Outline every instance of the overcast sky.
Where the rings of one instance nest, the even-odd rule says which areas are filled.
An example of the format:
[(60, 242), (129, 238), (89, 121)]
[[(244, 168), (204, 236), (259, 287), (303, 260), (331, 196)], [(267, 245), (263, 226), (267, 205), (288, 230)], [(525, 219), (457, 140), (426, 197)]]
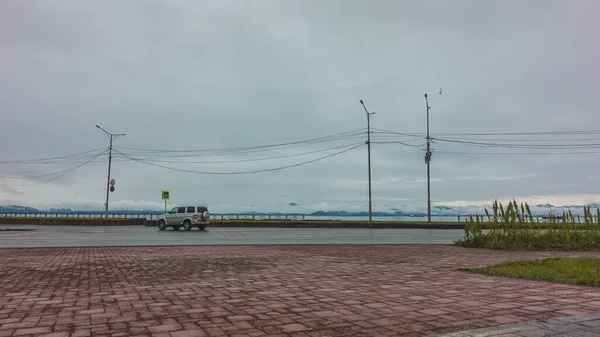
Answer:
[[(157, 164), (183, 170), (225, 173), (270, 169), (312, 160), (344, 150), (367, 139), (365, 129), (341, 140), (256, 152), (212, 156), (199, 152), (187, 152), (187, 158), (160, 151), (151, 158), (137, 148), (180, 151), (257, 146), (298, 141), (366, 128), (366, 117), (359, 100), (375, 113), (371, 127), (396, 132), (423, 134), (426, 130), (425, 92), (429, 94), (431, 132), (434, 139), (431, 172), (433, 205), (489, 204), (491, 200), (515, 198), (533, 203), (574, 204), (600, 202), (600, 154), (571, 154), (579, 151), (596, 152), (598, 147), (567, 149), (528, 149), (475, 147), (440, 139), (507, 144), (600, 144), (600, 135), (464, 135), (470, 133), (538, 132), (600, 129), (598, 107), (600, 52), (598, 45), (598, 1), (525, 0), (521, 1), (355, 1), (351, 0), (171, 1), (141, 0), (117, 1), (35, 0), (31, 1), (0, 1), (0, 98), (2, 119), (0, 141), (0, 204), (18, 204), (39, 207), (103, 208), (107, 177), (107, 155), (71, 171), (108, 146), (108, 139), (95, 123), (114, 133), (126, 133), (113, 142), (117, 150), (145, 163), (136, 162), (115, 154), (111, 177), (116, 180), (110, 208), (162, 209), (161, 189), (171, 190), (171, 205), (207, 203), (213, 212), (255, 209), (269, 211), (368, 210), (367, 145), (318, 162), (278, 171), (237, 175), (210, 175), (175, 171), (147, 164)], [(373, 210), (426, 209), (426, 169), (422, 138), (373, 133), (372, 156)], [(46, 165), (10, 161), (64, 156), (89, 151), (86, 155), (57, 159)], [(289, 157), (243, 162), (238, 160), (271, 158), (284, 155)], [(554, 153), (550, 155), (519, 155), (515, 153)], [(290, 155), (325, 150), (296, 157)], [(408, 141), (408, 146), (389, 141)]]

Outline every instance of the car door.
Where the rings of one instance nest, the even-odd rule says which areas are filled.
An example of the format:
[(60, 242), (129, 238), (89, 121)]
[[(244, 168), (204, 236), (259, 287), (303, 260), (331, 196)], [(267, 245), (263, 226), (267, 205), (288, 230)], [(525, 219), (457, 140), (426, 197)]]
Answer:
[(177, 211), (176, 222), (176, 224), (182, 224), (183, 221), (186, 215), (186, 207), (184, 206), (180, 207), (179, 207)]
[(173, 207), (165, 216), (166, 220), (168, 224), (173, 224), (177, 222), (177, 217), (178, 207)]

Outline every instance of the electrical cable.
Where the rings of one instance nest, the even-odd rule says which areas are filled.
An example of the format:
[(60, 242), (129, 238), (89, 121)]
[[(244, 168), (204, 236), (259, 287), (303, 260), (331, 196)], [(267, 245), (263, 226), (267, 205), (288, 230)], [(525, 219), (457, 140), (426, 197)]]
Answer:
[[(156, 161), (176, 163), (193, 163), (189, 161), (176, 161), (160, 160), (166, 158), (172, 158), (195, 157), (206, 157), (224, 155), (243, 154), (247, 154), (266, 151), (288, 149), (293, 147), (297, 147), (299, 145), (294, 145), (292, 146), (288, 146), (282, 147), (275, 149), (261, 149), (251, 150), (220, 153), (208, 153), (196, 154), (174, 155), (154, 155), (138, 154), (127, 152), (128, 156), (133, 156), (139, 159), (151, 160)], [(319, 143), (334, 141), (349, 140), (363, 139), (365, 137), (361, 135), (362, 136), (355, 136), (340, 138), (331, 139), (320, 141)], [(228, 162), (228, 161), (204, 161), (196, 163), (219, 163)], [(279, 156), (269, 157), (273, 159), (279, 158)], [(383, 135), (385, 139), (391, 135)], [(247, 161), (255, 161), (255, 159), (250, 159)], [(414, 139), (407, 141), (415, 141)], [(312, 153), (311, 151), (306, 153)]]
[(372, 144), (399, 144), (415, 148), (420, 149), (421, 146), (419, 145), (410, 144), (400, 141), (371, 141)]
[(5, 174), (19, 174), (34, 173), (45, 172), (63, 168), (72, 166), (75, 163), (80, 163), (80, 160), (76, 162), (70, 163), (56, 167), (49, 168), (36, 170), (20, 171), (0, 171), (0, 173)]
[(567, 155), (590, 154), (595, 154), (600, 153), (600, 151), (589, 151), (567, 152), (513, 152), (515, 153), (507, 152), (496, 152), (498, 153), (490, 152), (470, 152), (450, 151), (446, 151), (440, 150), (442, 151), (436, 151), (436, 153), (448, 154), (471, 155), (508, 155), (506, 156), (515, 155)]
[(128, 155), (138, 157), (143, 157), (148, 160), (152, 159), (169, 158), (198, 157), (223, 156), (223, 155), (228, 156), (236, 154), (248, 154), (268, 151), (288, 149), (311, 144), (312, 145), (320, 143), (362, 139), (366, 138), (364, 136), (354, 135), (342, 137), (322, 140), (317, 142), (311, 143), (294, 144), (275, 147), (251, 148), (243, 150), (239, 150), (216, 152), (203, 152), (199, 151), (193, 152), (186, 150), (181, 151), (186, 154), (166, 155), (160, 154), (156, 152), (152, 153), (135, 153), (127, 152)]
[(231, 175), (252, 174), (257, 173), (277, 171), (289, 168), (296, 167), (304, 165), (340, 155), (347, 152), (351, 151), (363, 145), (362, 142), (361, 144), (353, 146), (349, 148), (332, 154), (307, 161), (290, 165), (268, 169), (257, 170), (237, 172), (211, 172), (188, 170), (175, 168), (158, 164), (150, 163), (146, 161), (127, 156), (127, 155), (117, 150), (113, 150), (131, 160), (144, 164), (177, 171), (191, 173), (213, 175)]
[(371, 127), (371, 129), (378, 131), (385, 134), (391, 134), (400, 135), (408, 137), (421, 138), (425, 137), (425, 134), (421, 135), (421, 134), (412, 133), (396, 132), (378, 128)]
[(508, 135), (512, 136), (517, 135), (589, 135), (591, 134), (596, 135), (600, 134), (600, 130), (572, 130), (570, 131), (552, 131), (530, 132), (509, 132), (487, 133), (437, 133), (437, 135), (446, 135), (450, 136), (455, 135), (460, 136), (458, 135), (469, 136), (485, 136)]
[(327, 141), (341, 137), (350, 135), (354, 136), (358, 135), (358, 131), (365, 131), (365, 128), (361, 128), (336, 134), (315, 138), (298, 141), (289, 142), (263, 145), (242, 147), (226, 148), (207, 149), (185, 150), (169, 150), (147, 149), (127, 147), (115, 147), (113, 148), (122, 149), (149, 152), (175, 153), (196, 152), (219, 152), (240, 151), (258, 149), (278, 147), (289, 145), (304, 144), (318, 143), (323, 141)]
[[(572, 130), (570, 131), (552, 131), (530, 132), (504, 132), (476, 133), (431, 133), (431, 135), (446, 136), (498, 136), (505, 135), (509, 136), (522, 135), (528, 136), (537, 135), (600, 135), (600, 130)], [(408, 136), (421, 137), (425, 137), (426, 133), (411, 133), (390, 131), (388, 130), (376, 128), (372, 128), (372, 129), (388, 133)]]
[(520, 148), (536, 148), (540, 149), (547, 148), (553, 149), (570, 148), (582, 148), (599, 147), (600, 143), (588, 144), (522, 144), (500, 143), (476, 142), (470, 141), (456, 140), (440, 138), (433, 138), (439, 141), (444, 142), (457, 143), (477, 147), (497, 147)]
[(106, 148), (98, 148), (100, 149), (96, 149), (78, 153), (63, 156), (47, 158), (38, 159), (18, 160), (6, 160), (0, 161), (0, 164), (15, 164), (34, 163), (32, 162), (39, 163), (46, 163), (46, 162), (55, 160), (59, 159), (63, 159), (79, 157), (86, 154), (90, 154), (90, 153), (105, 149)]
[(600, 141), (600, 138), (578, 138), (556, 139), (517, 139), (509, 138), (511, 139), (493, 138), (482, 138), (460, 137), (453, 137), (449, 138), (445, 136), (443, 139), (455, 140), (460, 141), (499, 141), (522, 142), (567, 142), (590, 141)]
[[(232, 160), (210, 161), (178, 161), (155, 159), (151, 160), (154, 162), (169, 163), (192, 164), (211, 164), (230, 163), (249, 162), (262, 161), (276, 159), (295, 157), (300, 156), (328, 151), (344, 148), (355, 145), (362, 144), (363, 142), (356, 143), (322, 149), (293, 154), (275, 156), (259, 158), (245, 159)], [(136, 159), (145, 160), (147, 159), (136, 158)], [(113, 157), (113, 161), (116, 159)], [(123, 156), (118, 154), (116, 155)], [(127, 155), (131, 156), (130, 154)]]
[[(15, 187), (22, 187), (38, 185), (53, 181), (58, 179), (64, 176), (69, 173), (74, 171), (79, 168), (91, 162), (95, 159), (104, 154), (109, 150), (105, 148), (105, 150), (92, 157), (92, 158), (74, 167), (67, 170), (65, 170), (61, 172), (56, 172), (53, 174), (59, 174), (59, 175), (50, 179), (35, 183), (31, 184), (3, 184), (5, 185)], [(21, 179), (20, 177), (18, 178), (14, 178), (14, 177), (10, 179)]]
[[(282, 149), (295, 147), (305, 145), (347, 140), (362, 139), (362, 129), (366, 134), (366, 128), (362, 128), (341, 133), (300, 141), (277, 144), (272, 144), (260, 146), (213, 149), (195, 150), (168, 150), (168, 152), (189, 152), (189, 155), (161, 155), (159, 150), (128, 148), (126, 149), (131, 149), (143, 151), (150, 151), (150, 153), (139, 154), (137, 153), (127, 153), (131, 156), (142, 156), (148, 159), (186, 157), (211, 156), (241, 154), (261, 152), (267, 151), (271, 149)], [(36, 165), (59, 164), (65, 164), (65, 167), (71, 164), (79, 164), (81, 160), (87, 158), (82, 156), (105, 148), (101, 148), (63, 156), (36, 159), (16, 160), (8, 160), (0, 161), (0, 164), (23, 164)], [(29, 172), (40, 172), (49, 171), (53, 169), (43, 169), (39, 170), (32, 170)], [(125, 148), (123, 147), (112, 147), (114, 149)], [(99, 162), (106, 162), (107, 160), (96, 161)], [(192, 152), (205, 152), (195, 154)], [(117, 158), (116, 161), (121, 161)]]

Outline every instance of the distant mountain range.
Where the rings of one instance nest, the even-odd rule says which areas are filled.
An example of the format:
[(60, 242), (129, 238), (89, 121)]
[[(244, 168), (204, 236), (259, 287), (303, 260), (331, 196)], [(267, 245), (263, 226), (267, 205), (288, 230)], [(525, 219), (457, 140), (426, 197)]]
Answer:
[[(103, 214), (105, 211), (74, 210), (66, 208), (53, 208), (46, 210), (42, 210), (31, 207), (16, 205), (7, 205), (5, 206), (0, 206), (0, 214), (42, 214), (46, 213), (55, 214)], [(490, 206), (448, 206), (438, 205), (432, 207), (432, 216), (455, 216), (458, 214), (472, 214), (484, 212), (484, 207), (491, 208)], [(584, 205), (556, 206), (549, 204), (539, 204), (530, 207), (534, 214), (562, 213), (563, 210), (570, 210), (574, 213), (581, 213), (583, 209)], [(336, 210), (326, 211), (321, 210), (317, 211), (303, 213), (309, 216), (336, 217), (364, 217), (368, 216), (368, 211), (352, 211)], [(391, 208), (390, 211), (374, 211), (372, 216), (381, 217), (418, 216), (427, 216), (427, 211), (422, 209), (412, 211), (395, 208)], [(140, 214), (151, 215), (164, 213), (163, 211), (151, 210), (126, 210), (111, 210), (110, 213), (125, 215), (132, 214)], [(295, 213), (293, 212), (263, 212), (257, 211), (235, 212), (224, 212), (212, 211), (215, 213), (221, 213), (225, 215), (230, 215), (235, 214), (246, 215), (272, 213)], [(600, 207), (597, 203), (586, 205), (592, 209), (596, 209)], [(294, 204), (294, 208), (298, 204)]]

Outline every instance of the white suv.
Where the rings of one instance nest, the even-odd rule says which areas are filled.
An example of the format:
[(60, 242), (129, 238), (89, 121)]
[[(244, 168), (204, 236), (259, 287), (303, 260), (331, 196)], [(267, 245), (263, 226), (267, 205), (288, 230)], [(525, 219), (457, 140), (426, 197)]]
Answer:
[(176, 230), (179, 230), (182, 225), (185, 230), (190, 230), (194, 227), (198, 227), (199, 230), (204, 230), (206, 226), (210, 224), (210, 214), (206, 206), (181, 206), (179, 207), (175, 207), (168, 212), (159, 216), (158, 219), (158, 227), (160, 231), (164, 230), (168, 227), (172, 227)]

